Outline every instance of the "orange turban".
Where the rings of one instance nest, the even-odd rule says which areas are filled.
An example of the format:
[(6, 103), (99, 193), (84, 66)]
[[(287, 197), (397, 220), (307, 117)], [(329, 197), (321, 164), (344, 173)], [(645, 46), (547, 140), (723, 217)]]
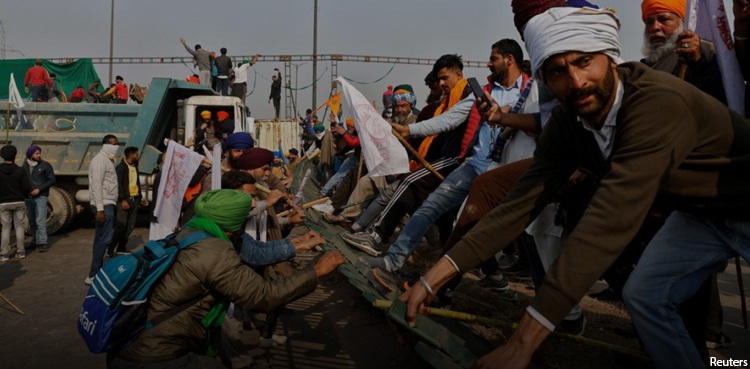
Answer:
[(350, 127), (354, 128), (355, 126), (354, 120), (352, 118), (348, 117), (347, 119), (346, 117), (346, 124), (349, 128)]
[(230, 116), (229, 113), (228, 113), (224, 111), (221, 111), (217, 112), (217, 118), (219, 122), (221, 122), (228, 118)]
[(685, 20), (686, 0), (644, 0), (641, 5), (642, 13), (642, 19), (645, 23), (647, 17), (655, 14), (667, 12), (678, 15), (681, 19)]

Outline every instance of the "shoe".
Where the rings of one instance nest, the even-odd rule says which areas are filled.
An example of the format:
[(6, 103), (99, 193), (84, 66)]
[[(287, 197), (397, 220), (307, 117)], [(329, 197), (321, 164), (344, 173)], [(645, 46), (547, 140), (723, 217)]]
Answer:
[(0, 262), (4, 262), (9, 260), (9, 259), (8, 255), (7, 255), (3, 254), (5, 255), (0, 255)]
[(25, 250), (21, 250), (16, 252), (16, 258), (21, 259), (22, 259), (26, 258), (26, 254)]
[(382, 254), (381, 243), (376, 240), (372, 235), (366, 232), (352, 233), (346, 232), (339, 235), (345, 242), (351, 246), (364, 252), (371, 256), (376, 257)]
[(707, 340), (706, 342), (706, 346), (708, 349), (712, 349), (725, 348), (732, 346), (733, 344), (732, 340), (727, 336), (722, 333), (717, 340)]
[(478, 282), (478, 285), (483, 288), (488, 289), (495, 292), (499, 292), (508, 291), (510, 288), (507, 278), (501, 275), (502, 276), (486, 276)]
[(388, 271), (390, 271), (384, 258), (381, 257), (363, 256), (358, 259), (365, 264), (373, 268), (379, 268)]
[(91, 285), (93, 281), (93, 278), (89, 277), (86, 277), (85, 281), (84, 279), (84, 284), (87, 285)]
[(323, 213), (323, 217), (326, 222), (333, 224), (337, 224), (337, 223), (345, 221), (345, 219), (343, 216), (325, 213)]
[(39, 252), (45, 252), (49, 251), (49, 246), (46, 244), (40, 244), (39, 246), (38, 244), (39, 250)]
[(502, 256), (496, 260), (500, 269), (506, 269), (511, 267), (517, 262), (518, 258), (517, 256), (512, 254), (510, 255), (506, 254), (502, 254)]
[(37, 244), (34, 242), (32, 242), (32, 243), (24, 248), (27, 250), (32, 250), (42, 245)]
[(122, 250), (117, 250), (115, 254), (116, 255), (125, 255), (132, 254), (132, 252), (126, 249)]
[(590, 296), (599, 294), (609, 289), (609, 285), (605, 280), (601, 279), (595, 282), (589, 289), (587, 293)]
[(503, 273), (507, 275), (514, 275), (525, 271), (529, 272), (529, 267), (528, 263), (522, 262), (516, 262), (511, 266), (503, 269)]
[(564, 320), (556, 327), (555, 332), (578, 336), (582, 336), (585, 332), (585, 328), (587, 321), (584, 315), (582, 313), (581, 316), (574, 320)]
[(526, 269), (527, 270), (522, 270), (518, 272), (511, 274), (511, 276), (517, 280), (522, 281), (528, 281), (532, 280), (532, 278), (530, 270)]

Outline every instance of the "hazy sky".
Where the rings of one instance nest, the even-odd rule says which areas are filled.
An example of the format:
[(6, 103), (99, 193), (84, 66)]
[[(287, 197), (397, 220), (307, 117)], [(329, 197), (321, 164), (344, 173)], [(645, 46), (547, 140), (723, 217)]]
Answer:
[[(318, 0), (318, 53), (435, 58), (447, 53), (457, 53), (467, 60), (484, 61), (488, 58), (491, 44), (502, 38), (521, 40), (514, 26), (510, 0), (480, 0), (450, 1), (442, 0), (374, 1), (352, 0)], [(263, 0), (250, 1), (232, 0), (196, 1), (115, 0), (114, 57), (167, 57), (188, 55), (179, 42), (180, 37), (185, 37), (189, 46), (199, 43), (211, 51), (226, 47), (231, 55), (313, 54), (313, 1)], [(107, 57), (109, 53), (110, 1), (70, 0), (1, 0), (0, 17), (5, 30), (6, 48), (17, 49), (28, 57)], [(588, 0), (600, 6), (617, 8), (622, 25), (620, 34), (624, 60), (639, 60), (643, 29), (639, 0)], [(391, 74), (377, 84), (353, 84), (370, 99), (378, 101), (388, 85), (408, 83), (414, 87), (421, 107), (428, 92), (422, 81), (431, 68), (425, 66), (396, 65)], [(193, 73), (183, 64), (145, 65), (114, 64), (114, 74), (122, 75), (128, 83), (148, 84), (152, 76), (184, 78)], [(283, 62), (262, 62), (254, 66), (259, 76), (249, 104), (254, 116), (261, 118), (272, 117), (273, 108), (267, 104), (273, 67), (283, 70)], [(393, 64), (338, 62), (338, 74), (363, 82), (373, 81), (385, 75)], [(330, 65), (326, 62), (318, 62), (318, 74), (329, 68), (318, 84), (318, 104), (324, 102), (330, 91)], [(299, 87), (311, 84), (312, 65), (308, 63), (299, 67)], [(303, 112), (311, 103), (311, 89), (299, 91), (298, 111)], [(468, 68), (463, 74), (484, 79), (488, 72), (485, 68)], [(103, 81), (108, 80), (108, 65), (97, 64), (96, 69)], [(18, 52), (8, 52), (6, 58), (23, 58)], [(250, 71), (247, 88), (252, 89), (254, 75)], [(730, 14), (732, 1), (724, 0)]]

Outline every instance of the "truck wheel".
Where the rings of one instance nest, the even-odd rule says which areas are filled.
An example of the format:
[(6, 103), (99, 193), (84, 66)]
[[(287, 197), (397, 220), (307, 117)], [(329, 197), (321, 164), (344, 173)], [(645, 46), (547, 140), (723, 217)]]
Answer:
[(57, 232), (69, 224), (73, 217), (75, 203), (72, 194), (58, 187), (52, 187), (50, 189), (48, 199), (47, 233), (51, 235)]

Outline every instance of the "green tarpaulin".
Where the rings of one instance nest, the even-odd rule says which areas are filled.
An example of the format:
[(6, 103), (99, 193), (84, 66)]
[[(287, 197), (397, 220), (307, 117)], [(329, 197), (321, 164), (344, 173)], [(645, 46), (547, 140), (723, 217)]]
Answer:
[[(73, 62), (65, 64), (57, 64), (43, 59), (43, 67), (47, 69), (49, 73), (55, 73), (57, 77), (57, 86), (68, 96), (79, 85), (86, 89), (88, 85), (99, 78), (93, 65), (91, 59), (79, 59)], [(13, 73), (19, 91), (24, 99), (28, 101), (31, 93), (25, 93), (24, 88), (24, 80), (27, 70), (34, 66), (35, 59), (13, 59), (11, 60), (0, 60), (0, 99), (7, 100), (9, 95), (10, 74)], [(104, 92), (103, 87), (100, 83), (100, 92)]]

